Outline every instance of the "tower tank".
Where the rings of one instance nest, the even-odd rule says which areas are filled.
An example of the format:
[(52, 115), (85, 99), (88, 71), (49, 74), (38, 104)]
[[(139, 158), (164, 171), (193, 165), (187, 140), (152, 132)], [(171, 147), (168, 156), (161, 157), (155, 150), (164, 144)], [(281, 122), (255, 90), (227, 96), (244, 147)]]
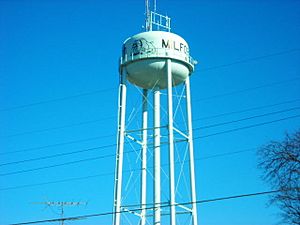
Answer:
[(189, 47), (186, 41), (178, 35), (173, 33), (162, 31), (150, 31), (137, 34), (129, 38), (123, 43), (122, 54), (120, 61), (120, 71), (126, 70), (127, 78), (130, 82), (144, 89), (167, 89), (167, 59), (171, 59), (171, 69), (173, 81), (172, 85), (175, 86), (180, 84), (185, 81), (188, 76), (194, 71), (194, 61), (191, 57), (189, 51)]

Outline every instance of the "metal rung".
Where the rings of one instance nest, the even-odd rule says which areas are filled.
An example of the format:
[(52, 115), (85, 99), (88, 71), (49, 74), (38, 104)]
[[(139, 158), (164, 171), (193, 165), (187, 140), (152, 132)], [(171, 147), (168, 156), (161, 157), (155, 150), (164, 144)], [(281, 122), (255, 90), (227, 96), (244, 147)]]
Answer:
[(185, 137), (188, 141), (189, 137), (178, 129), (174, 127), (173, 126), (174, 131), (175, 131), (180, 134), (180, 135), (184, 137)]
[[(191, 214), (191, 212), (187, 211), (180, 211), (178, 212), (177, 210), (176, 214), (178, 215), (179, 214)], [(166, 216), (170, 215), (170, 213), (161, 213), (161, 216)], [(147, 214), (146, 217), (152, 217), (155, 215), (151, 214)]]
[(192, 209), (189, 208), (185, 206), (178, 204), (177, 205), (177, 206), (183, 209), (184, 209), (189, 212), (192, 213)]
[(160, 128), (167, 128), (167, 126), (161, 126), (159, 127), (151, 127), (146, 129), (142, 129), (128, 130), (125, 132), (127, 133), (140, 132), (144, 130), (152, 130)]
[(138, 213), (134, 211), (132, 211), (126, 208), (121, 207), (121, 209), (125, 212), (127, 212), (135, 215), (139, 217), (142, 217), (141, 214)]
[(126, 137), (135, 142), (138, 144), (143, 145), (143, 143), (135, 138), (128, 134), (125, 134)]

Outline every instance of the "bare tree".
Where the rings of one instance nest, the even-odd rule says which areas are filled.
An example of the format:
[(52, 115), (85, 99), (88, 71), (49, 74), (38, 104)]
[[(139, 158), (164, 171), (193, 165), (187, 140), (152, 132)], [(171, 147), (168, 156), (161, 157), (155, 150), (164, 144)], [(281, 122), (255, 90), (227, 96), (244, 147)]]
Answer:
[(263, 179), (269, 183), (273, 188), (280, 191), (275, 194), (271, 197), (271, 203), (278, 205), (282, 212), (282, 216), (283, 222), (287, 224), (300, 225), (300, 130), (298, 130), (292, 134), (286, 134), (284, 140), (280, 141), (272, 141), (262, 147), (258, 150), (259, 162), (259, 168), (261, 168), (264, 174)]

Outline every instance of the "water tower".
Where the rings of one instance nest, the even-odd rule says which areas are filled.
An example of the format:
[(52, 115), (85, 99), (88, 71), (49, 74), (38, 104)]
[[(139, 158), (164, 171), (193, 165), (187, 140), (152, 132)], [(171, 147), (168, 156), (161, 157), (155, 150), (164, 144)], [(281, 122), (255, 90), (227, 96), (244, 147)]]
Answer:
[[(120, 76), (119, 95), (118, 129), (114, 195), (114, 206), (113, 225), (128, 224), (138, 224), (143, 225), (147, 224), (160, 225), (190, 224), (197, 225), (196, 191), (195, 186), (194, 159), (190, 87), (190, 76), (194, 70), (195, 61), (191, 58), (188, 44), (183, 38), (176, 34), (170, 32), (170, 17), (156, 13), (156, 5), (154, 1), (154, 10), (150, 11), (149, 2), (146, 0), (146, 20), (145, 31), (128, 38), (123, 44), (119, 67)], [(134, 150), (140, 161), (138, 173), (135, 177), (139, 184), (134, 183), (135, 187), (139, 186), (138, 197), (138, 203), (130, 204), (125, 204), (124, 198), (129, 192), (124, 188), (133, 180), (129, 178), (126, 184), (123, 180), (125, 176), (123, 158), (129, 152), (126, 148), (130, 140), (140, 146)], [(130, 111), (127, 105), (127, 88), (129, 83), (136, 88), (141, 97), (140, 106), (140, 127), (131, 130), (127, 124), (126, 111)], [(188, 170), (188, 177), (184, 179), (189, 191), (183, 192), (187, 197), (185, 201), (178, 201), (179, 182), (183, 180), (179, 178), (184, 169)], [(180, 143), (186, 143), (185, 154), (182, 161), (174, 153)], [(179, 110), (187, 122), (180, 121), (176, 122), (175, 116)], [(137, 218), (136, 222), (129, 222), (129, 218), (123, 218), (123, 214), (130, 214)], [(189, 217), (188, 222), (179, 222), (178, 216), (184, 215)], [(177, 101), (178, 104), (174, 107), (174, 96), (182, 96), (183, 101)], [(180, 94), (174, 93), (174, 89), (181, 86), (183, 90)], [(167, 114), (164, 118), (160, 115), (163, 110)], [(166, 178), (163, 182), (161, 178), (162, 172)], [(180, 124), (185, 124), (185, 128), (180, 129)], [(179, 170), (175, 169), (179, 163)]]

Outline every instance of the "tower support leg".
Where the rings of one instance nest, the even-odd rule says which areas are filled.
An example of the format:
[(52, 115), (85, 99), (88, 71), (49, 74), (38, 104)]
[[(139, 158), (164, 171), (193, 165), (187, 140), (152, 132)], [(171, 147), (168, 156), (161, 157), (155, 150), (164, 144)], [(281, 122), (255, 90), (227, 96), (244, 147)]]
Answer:
[(161, 225), (161, 206), (160, 208), (161, 200), (161, 176), (160, 169), (161, 165), (160, 158), (160, 109), (160, 91), (158, 90), (154, 90), (153, 102), (154, 108), (154, 119), (153, 117), (154, 123), (153, 125), (154, 129), (154, 147), (153, 145), (154, 153), (154, 196), (154, 208), (153, 206), (154, 212), (154, 225)]
[(148, 92), (145, 88), (143, 91), (142, 102), (143, 106), (142, 111), (142, 148), (141, 161), (142, 159), (141, 166), (142, 167), (141, 174), (141, 218), (140, 225), (145, 225), (146, 223), (146, 189), (147, 185), (146, 181), (147, 175), (147, 143), (148, 115)]
[(114, 208), (113, 221), (113, 225), (120, 225), (121, 199), (122, 183), (123, 161), (124, 144), (125, 132), (125, 120), (126, 98), (126, 74), (124, 70), (123, 73), (119, 76), (121, 76), (119, 90), (119, 99), (118, 120), (118, 130), (117, 143), (116, 164), (115, 178), (114, 193)]
[(167, 89), (168, 103), (168, 132), (169, 160), (169, 180), (170, 200), (170, 225), (175, 225), (176, 223), (176, 217), (175, 198), (175, 181), (174, 160), (174, 135), (173, 130), (174, 132), (173, 125), (173, 106), (172, 85), (172, 76), (171, 59), (167, 59), (167, 73), (168, 85)]
[(192, 207), (192, 225), (196, 225), (198, 224), (197, 213), (196, 194), (195, 175), (194, 156), (193, 135), (192, 121), (191, 102), (190, 83), (190, 79), (188, 76), (185, 82), (186, 90), (186, 105), (187, 113), (188, 131), (188, 135), (189, 155), (189, 160), (190, 180), (191, 195)]

